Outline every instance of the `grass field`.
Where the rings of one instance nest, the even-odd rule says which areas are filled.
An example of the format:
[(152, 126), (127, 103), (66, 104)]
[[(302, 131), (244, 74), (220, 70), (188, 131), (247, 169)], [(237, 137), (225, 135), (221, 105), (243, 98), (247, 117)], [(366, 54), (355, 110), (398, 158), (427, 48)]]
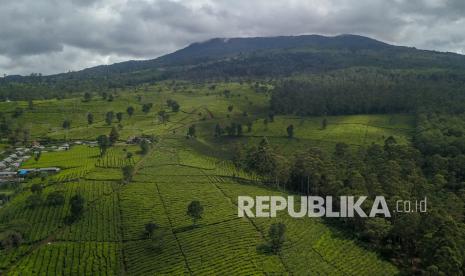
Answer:
[[(43, 182), (36, 178), (22, 183), (22, 190), (14, 195), (13, 199), (0, 210), (0, 230), (14, 223), (26, 223), (23, 245), (17, 249), (0, 251), (0, 271), (9, 275), (50, 274), (160, 275), (164, 274), (219, 275), (285, 274), (295, 275), (394, 275), (398, 270), (390, 263), (364, 248), (345, 233), (332, 229), (319, 219), (293, 219), (285, 216), (275, 219), (237, 218), (236, 200), (238, 195), (265, 195), (284, 194), (261, 185), (259, 176), (236, 169), (227, 158), (234, 143), (254, 143), (266, 135), (272, 144), (291, 154), (297, 150), (317, 146), (330, 150), (340, 141), (356, 147), (382, 142), (391, 135), (401, 143), (410, 143), (410, 137), (414, 124), (412, 115), (378, 115), (328, 116), (326, 129), (321, 128), (322, 117), (309, 117), (275, 116), (274, 121), (264, 125), (268, 95), (254, 92), (247, 84), (217, 84), (215, 91), (192, 83), (175, 89), (164, 83), (135, 91), (118, 91), (113, 102), (104, 101), (95, 95), (92, 101), (84, 103), (79, 99), (36, 101), (33, 110), (27, 110), (27, 103), (0, 103), (0, 107), (9, 112), (19, 105), (26, 109), (16, 123), (30, 127), (32, 138), (47, 137), (56, 139), (93, 140), (100, 134), (108, 134), (112, 125), (105, 125), (104, 118), (106, 111), (124, 112), (130, 104), (137, 109), (131, 118), (125, 112), (120, 131), (120, 141), (100, 157), (98, 147), (75, 145), (68, 151), (44, 152), (38, 161), (31, 159), (23, 164), (22, 168), (61, 167), (61, 172), (47, 177)], [(284, 248), (278, 256), (260, 253), (256, 247), (267, 242), (269, 224), (277, 221), (285, 222), (288, 230)], [(62, 191), (65, 197), (65, 204), (61, 206), (48, 206), (43, 203), (35, 208), (28, 208), (25, 201), (31, 194), (29, 187), (33, 182), (46, 185), (41, 195), (44, 200), (51, 192)], [(236, 138), (216, 138), (212, 134), (217, 123), (224, 125), (250, 119), (253, 123), (252, 131)], [(148, 155), (141, 156), (138, 146), (122, 144), (128, 137), (141, 134), (154, 134), (158, 141)], [(86, 199), (82, 218), (70, 225), (65, 223), (65, 217), (70, 214), (69, 200), (78, 193)], [(192, 226), (192, 221), (186, 214), (186, 206), (193, 200), (199, 200), (205, 208), (203, 217), (196, 228)], [(122, 183), (122, 167), (127, 165), (135, 166), (134, 180), (127, 184)], [(145, 234), (144, 225), (150, 222), (156, 223), (156, 243)], [(165, 104), (166, 99), (175, 99), (181, 105), (181, 112), (171, 112)], [(194, 123), (197, 127), (197, 139), (185, 139), (187, 128)], [(169, 122), (160, 123), (156, 114), (161, 110), (169, 111)], [(141, 113), (141, 103), (153, 102), (153, 109), (147, 114)], [(295, 138), (286, 138), (286, 127), (291, 124), (295, 126)], [(95, 123), (87, 126), (86, 115), (90, 111), (95, 117)], [(71, 129), (65, 130), (60, 126), (65, 118), (71, 120)], [(224, 89), (232, 91), (228, 97), (223, 96)], [(233, 111), (228, 111), (229, 104), (234, 106)], [(241, 179), (255, 184), (243, 184)], [(127, 152), (132, 152), (132, 158), (127, 157)]]

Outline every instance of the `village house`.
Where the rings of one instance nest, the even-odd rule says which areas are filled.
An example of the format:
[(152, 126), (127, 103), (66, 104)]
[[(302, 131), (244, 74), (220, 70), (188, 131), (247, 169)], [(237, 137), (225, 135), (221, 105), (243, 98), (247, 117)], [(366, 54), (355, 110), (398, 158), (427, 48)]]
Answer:
[(18, 174), (15, 172), (2, 171), (1, 173), (0, 171), (0, 179), (9, 179), (13, 178)]
[(4, 159), (3, 162), (8, 163), (10, 163), (14, 162), (14, 159), (10, 157), (8, 157)]
[(36, 171), (43, 172), (53, 173), (57, 173), (60, 172), (61, 169), (56, 167), (51, 167), (47, 168), (40, 168), (36, 169)]

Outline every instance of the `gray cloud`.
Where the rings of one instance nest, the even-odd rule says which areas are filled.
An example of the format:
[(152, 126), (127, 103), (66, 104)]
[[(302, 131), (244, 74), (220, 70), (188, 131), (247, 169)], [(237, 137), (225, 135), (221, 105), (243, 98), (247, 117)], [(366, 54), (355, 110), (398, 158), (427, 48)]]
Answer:
[(132, 59), (144, 59), (153, 58), (185, 46), (190, 43), (216, 37), (261, 36), (304, 34), (314, 33), (332, 35), (344, 33), (352, 33), (370, 36), (391, 43), (427, 49), (465, 53), (465, 2), (461, 0), (295, 0), (288, 1), (268, 0), (226, 0), (220, 1), (204, 0), (16, 0), (0, 0), (0, 74), (28, 74), (35, 71), (47, 74), (77, 70), (95, 65), (112, 63)]

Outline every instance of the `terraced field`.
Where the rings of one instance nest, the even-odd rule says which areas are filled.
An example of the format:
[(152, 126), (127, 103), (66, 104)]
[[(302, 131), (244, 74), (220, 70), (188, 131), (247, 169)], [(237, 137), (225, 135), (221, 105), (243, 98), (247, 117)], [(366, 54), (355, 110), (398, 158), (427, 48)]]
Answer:
[(54, 242), (45, 245), (36, 250), (31, 254), (21, 259), (15, 268), (9, 275), (23, 275), (27, 274), (48, 275), (100, 275), (117, 274), (121, 271), (120, 266), (120, 260), (118, 244), (112, 243), (84, 242)]
[[(321, 220), (314, 218), (307, 218), (297, 219), (284, 215), (277, 218), (252, 218), (253, 222), (260, 231), (265, 234), (271, 223), (280, 222), (286, 224), (288, 231), (288, 238), (281, 253), (284, 261), (292, 272), (299, 275), (303, 274), (354, 275), (360, 274), (367, 275), (371, 275), (375, 272), (383, 274), (394, 274), (396, 271), (395, 267), (389, 264), (377, 261), (378, 257), (374, 254), (359, 247), (354, 241), (347, 237), (342, 233), (331, 229), (324, 225)], [(255, 186), (238, 184), (226, 181), (218, 185), (219, 189), (234, 202), (239, 195), (257, 196), (260, 195), (278, 195), (285, 196), (285, 194), (271, 191), (264, 188)], [(312, 266), (308, 265), (311, 262)]]
[[(350, 237), (329, 227), (321, 220), (312, 218), (294, 219), (285, 216), (275, 219), (237, 218), (236, 198), (240, 195), (265, 195), (284, 194), (261, 185), (261, 178), (255, 174), (237, 170), (227, 158), (233, 144), (240, 142), (253, 144), (264, 135), (284, 152), (317, 145), (326, 145), (331, 150), (337, 142), (351, 141), (356, 147), (381, 142), (385, 136), (394, 136), (400, 143), (408, 143), (413, 122), (410, 115), (378, 115), (327, 117), (328, 126), (321, 130), (321, 118), (299, 118), (278, 116), (264, 128), (263, 119), (267, 95), (253, 92), (248, 85), (224, 84), (212, 91), (204, 87), (189, 86), (183, 92), (164, 91), (162, 86), (150, 87), (149, 91), (137, 92), (144, 102), (154, 101), (154, 108), (147, 114), (141, 114), (140, 103), (132, 93), (118, 93), (112, 103), (97, 99), (85, 104), (79, 99), (41, 101), (21, 119), (28, 123), (28, 116), (37, 116), (38, 125), (31, 128), (33, 138), (45, 135), (52, 138), (95, 139), (98, 134), (108, 134), (111, 128), (102, 121), (107, 110), (124, 112), (128, 105), (135, 105), (137, 112), (130, 118), (125, 112), (120, 131), (120, 141), (101, 157), (97, 147), (74, 145), (69, 151), (43, 152), (38, 162), (30, 158), (22, 168), (60, 167), (62, 172), (47, 177), (45, 181), (36, 178), (22, 184), (22, 188), (4, 208), (0, 209), (0, 230), (13, 222), (25, 222), (30, 226), (25, 232), (23, 245), (15, 250), (0, 251), (0, 274), (5, 271), (8, 275), (49, 274), (161, 275), (165, 274), (218, 275), (286, 274), (299, 275), (394, 275), (398, 270), (390, 263), (362, 247)], [(267, 243), (269, 224), (278, 221), (285, 223), (288, 229), (286, 242), (281, 253), (277, 255), (261, 253), (256, 247)], [(226, 125), (235, 120), (243, 120), (245, 111), (253, 122), (252, 132), (245, 132), (243, 137), (218, 139), (212, 136), (216, 123)], [(51, 192), (62, 191), (65, 197), (65, 205), (49, 206), (43, 203), (35, 208), (28, 208), (25, 201), (32, 194), (29, 188), (34, 183), (42, 183), (45, 187), (40, 196), (44, 200)], [(157, 142), (147, 155), (140, 155), (138, 146), (122, 145), (126, 138), (140, 133), (156, 135)], [(85, 198), (83, 217), (71, 224), (65, 224), (65, 217), (70, 214), (69, 199), (77, 193)], [(179, 113), (169, 112), (171, 118), (166, 124), (158, 121), (156, 113), (166, 107), (164, 103), (169, 98), (175, 98), (182, 106)], [(204, 206), (204, 214), (196, 227), (186, 213), (187, 204), (196, 199)], [(127, 165), (135, 166), (135, 174), (131, 182), (123, 185), (121, 168)], [(186, 139), (187, 128), (193, 124), (197, 126), (196, 139)], [(73, 121), (71, 130), (63, 130), (60, 126), (63, 117), (69, 118)], [(290, 124), (295, 125), (295, 139), (286, 138), (286, 127)], [(157, 226), (151, 238), (146, 234), (144, 226), (154, 222)], [(86, 112), (92, 112), (97, 119), (91, 127), (86, 124)], [(233, 90), (231, 98), (222, 97), (223, 89)], [(52, 112), (66, 115), (50, 118)], [(234, 105), (234, 110), (228, 111), (228, 105)]]
[[(137, 204), (132, 197), (122, 198), (124, 218), (126, 209), (132, 211), (127, 217), (132, 219), (125, 231), (128, 239), (136, 239), (142, 235), (142, 221), (156, 221), (164, 228), (168, 228), (169, 240), (173, 234), (180, 250), (174, 256), (183, 256), (188, 270), (194, 274), (252, 274), (258, 272), (267, 273), (324, 274), (356, 275), (360, 264), (365, 267), (366, 275), (372, 275), (377, 273), (392, 274), (396, 272), (395, 267), (386, 262), (380, 261), (377, 255), (358, 246), (353, 240), (327, 227), (321, 221), (313, 219), (296, 220), (289, 218), (283, 219), (289, 229), (293, 229), (289, 234), (289, 239), (281, 256), (265, 255), (258, 253), (256, 247), (266, 242), (267, 229), (274, 219), (251, 220), (237, 217), (235, 201), (238, 195), (269, 195), (278, 194), (264, 187), (252, 185), (245, 185), (232, 181), (226, 170), (218, 165), (218, 170), (194, 166), (202, 156), (194, 156), (189, 167), (181, 167), (171, 163), (177, 156), (188, 156), (192, 154), (181, 149), (163, 158), (149, 157), (145, 162), (153, 165), (141, 169), (139, 178), (135, 183), (124, 188), (122, 194), (129, 192), (139, 196), (146, 194), (145, 198), (151, 199)], [(200, 200), (205, 208), (205, 214), (198, 227), (194, 228), (185, 213), (186, 207), (191, 200)], [(124, 245), (129, 246), (132, 253), (134, 241)], [(184, 166), (189, 163), (187, 158), (182, 158)], [(148, 267), (144, 270), (138, 266), (139, 271), (152, 271)], [(163, 167), (163, 170), (156, 170), (154, 166)], [(153, 261), (153, 270), (158, 263)]]
[(283, 116), (276, 116), (273, 122), (269, 123), (265, 126), (261, 121), (254, 122), (255, 127), (250, 135), (259, 136), (282, 137), (287, 135), (286, 130), (287, 126), (293, 124), (295, 139), (312, 140), (330, 143), (345, 142), (350, 141), (351, 144), (358, 145), (365, 145), (373, 143), (383, 143), (387, 137), (392, 136), (400, 143), (408, 143), (413, 124), (411, 115), (362, 115), (340, 116), (332, 116), (326, 117), (327, 124), (325, 128), (322, 127), (322, 122), (325, 117), (313, 117), (307, 118)]

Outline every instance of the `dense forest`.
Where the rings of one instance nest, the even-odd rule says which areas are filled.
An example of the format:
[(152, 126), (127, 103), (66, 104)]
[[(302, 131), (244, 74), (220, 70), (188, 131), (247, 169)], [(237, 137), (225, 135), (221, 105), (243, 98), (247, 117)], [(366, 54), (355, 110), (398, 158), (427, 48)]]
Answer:
[(316, 74), (300, 78), (278, 82), (273, 92), (271, 107), (277, 114), (318, 115), (333, 115), (408, 112), (415, 112), (423, 109), (434, 110), (446, 110), (453, 113), (461, 113), (465, 111), (463, 87), (465, 83), (465, 74), (440, 70), (419, 71), (397, 70), (388, 70), (372, 68), (352, 68), (324, 74)]
[(27, 77), (15, 76), (8, 76), (4, 78), (0, 78), (0, 100), (18, 100), (41, 99), (49, 99), (54, 98), (61, 99), (79, 96), (86, 92), (99, 93), (108, 93), (117, 89), (127, 88), (146, 83), (150, 83), (166, 78), (162, 77), (160, 73), (139, 72), (127, 75), (114, 73), (109, 77), (102, 75), (92, 75), (82, 74), (78, 72), (73, 72), (69, 73), (50, 76), (43, 76), (36, 74)]
[(464, 221), (465, 207), (465, 151), (462, 134), (465, 119), (433, 114), (426, 115), (420, 114), (415, 146), (397, 144), (394, 138), (388, 137), (383, 146), (374, 144), (368, 147), (354, 151), (345, 143), (337, 144), (332, 155), (318, 148), (313, 148), (287, 156), (269, 144), (265, 138), (258, 146), (239, 146), (236, 150), (234, 160), (237, 167), (257, 172), (270, 178), (267, 185), (306, 195), (336, 196), (347, 195), (366, 195), (372, 199), (378, 195), (383, 195), (387, 198), (390, 209), (395, 211), (397, 200), (407, 199), (419, 201), (427, 197), (429, 210), (425, 213), (393, 213), (391, 218), (363, 218), (327, 219), (328, 222), (351, 232), (361, 240), (366, 242), (366, 246), (377, 250), (387, 258), (395, 259), (408, 273), (422, 272), (431, 275), (462, 275), (465, 271), (465, 225)]

